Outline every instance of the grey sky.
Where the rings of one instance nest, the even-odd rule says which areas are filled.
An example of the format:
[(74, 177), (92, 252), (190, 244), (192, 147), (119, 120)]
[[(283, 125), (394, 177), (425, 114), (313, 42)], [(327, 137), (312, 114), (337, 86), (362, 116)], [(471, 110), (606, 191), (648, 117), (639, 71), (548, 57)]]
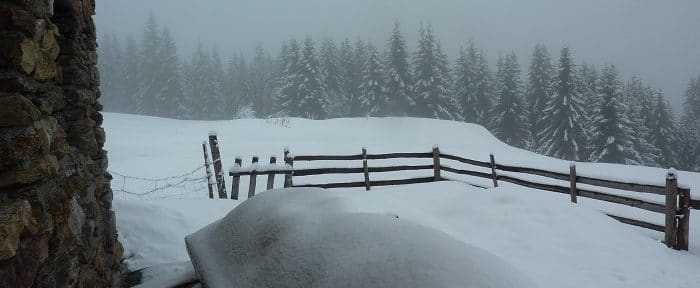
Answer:
[(300, 38), (308, 34), (316, 38), (331, 36), (337, 39), (363, 37), (383, 46), (390, 33), (394, 19), (399, 19), (411, 49), (415, 46), (417, 30), (421, 23), (431, 23), (447, 52), (452, 55), (471, 38), (489, 53), (490, 59), (495, 59), (499, 52), (513, 50), (517, 53), (525, 70), (532, 48), (538, 43), (545, 43), (556, 58), (563, 42), (572, 48), (577, 62), (584, 61), (600, 66), (607, 61), (617, 65), (627, 79), (633, 72), (653, 86), (664, 91), (676, 109), (680, 107), (683, 92), (691, 75), (700, 75), (700, 15), (700, 1), (696, 0), (417, 0), (211, 0), (203, 1), (181, 0), (98, 0), (96, 21), (99, 29), (123, 35), (129, 33), (139, 36), (149, 11), (153, 11), (160, 22), (172, 29), (181, 52), (190, 53), (199, 40), (208, 45), (215, 46), (224, 57), (239, 51), (249, 52), (259, 42), (275, 55), (282, 40), (292, 36)]

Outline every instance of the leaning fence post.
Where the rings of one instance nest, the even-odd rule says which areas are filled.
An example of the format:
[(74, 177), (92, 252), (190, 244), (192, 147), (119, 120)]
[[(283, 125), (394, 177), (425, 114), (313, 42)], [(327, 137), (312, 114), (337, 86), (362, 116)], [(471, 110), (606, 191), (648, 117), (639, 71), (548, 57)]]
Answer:
[(367, 151), (366, 147), (362, 147), (363, 170), (365, 182), (365, 187), (367, 192), (368, 191), (371, 189), (370, 185), (369, 173), (367, 157)]
[(677, 209), (678, 191), (676, 171), (673, 169), (669, 169), (667, 173), (666, 180), (666, 199), (665, 232), (665, 242), (667, 246), (672, 248), (677, 249), (677, 230), (676, 219)]
[(689, 228), (690, 206), (690, 189), (679, 189), (680, 196), (679, 199), (679, 206), (680, 212), (678, 216), (678, 230), (677, 237), (678, 249), (688, 251), (689, 247)]
[[(232, 188), (231, 199), (236, 200), (240, 199), (239, 198), (240, 175), (235, 170), (234, 173), (232, 181)], [(240, 169), (242, 166), (242, 158), (238, 157), (236, 157), (234, 167)]]
[(206, 145), (206, 140), (202, 143), (204, 158), (206, 175), (207, 179), (208, 193), (209, 198), (212, 199), (214, 198), (213, 192), (213, 188), (212, 186), (213, 184), (211, 180), (211, 171), (209, 163), (208, 155)]
[(497, 176), (496, 172), (496, 168), (495, 159), (493, 154), (490, 154), (490, 161), (492, 174), (492, 178), (494, 186), (494, 187), (498, 187)]
[(251, 169), (249, 186), (248, 197), (249, 199), (253, 197), (255, 194), (256, 185), (257, 179), (257, 168), (258, 170), (257, 164), (259, 161), (259, 157), (255, 156), (253, 156)]
[(284, 150), (284, 159), (285, 165), (288, 170), (285, 174), (285, 178), (284, 185), (285, 188), (292, 187), (293, 185), (292, 179), (293, 175), (293, 158), (289, 156), (290, 152), (288, 147), (287, 146)]
[(433, 155), (433, 159), (434, 177), (434, 181), (440, 181), (442, 180), (441, 176), (440, 153), (439, 147), (437, 145), (433, 147), (433, 152), (432, 150)]
[(219, 148), (219, 144), (216, 132), (209, 132), (209, 142), (211, 150), (213, 164), (214, 162), (215, 177), (217, 184), (218, 191), (219, 197), (223, 199), (227, 198), (224, 178), (222, 168), (221, 156)]
[(576, 181), (577, 175), (575, 162), (571, 162), (570, 165), (570, 188), (571, 202), (573, 203), (577, 203), (577, 192)]
[(275, 156), (271, 156), (270, 159), (270, 171), (268, 172), (267, 181), (267, 185), (266, 189), (269, 190), (273, 189), (274, 184), (275, 172), (276, 158)]

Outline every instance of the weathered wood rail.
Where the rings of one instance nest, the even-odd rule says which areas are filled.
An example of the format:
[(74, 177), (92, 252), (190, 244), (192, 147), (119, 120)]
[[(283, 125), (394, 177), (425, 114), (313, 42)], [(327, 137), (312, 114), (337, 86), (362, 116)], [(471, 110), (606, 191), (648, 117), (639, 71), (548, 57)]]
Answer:
[[(370, 191), (371, 187), (425, 183), (440, 181), (458, 181), (447, 174), (464, 175), (492, 180), (494, 188), (501, 181), (530, 188), (570, 195), (571, 202), (576, 203), (580, 197), (628, 206), (665, 215), (665, 226), (611, 214), (606, 214), (622, 223), (665, 233), (665, 242), (668, 246), (678, 250), (688, 250), (689, 225), (690, 209), (700, 209), (700, 200), (693, 200), (690, 196), (690, 189), (679, 187), (676, 172), (669, 169), (665, 186), (632, 183), (577, 175), (575, 163), (571, 164), (569, 173), (554, 172), (536, 168), (500, 164), (496, 162), (494, 155), (489, 155), (489, 162), (469, 159), (441, 152), (437, 146), (431, 152), (421, 153), (394, 153), (368, 154), (366, 149), (362, 149), (362, 153), (351, 155), (307, 155), (293, 156), (285, 148), (283, 165), (278, 165), (275, 156), (270, 158), (270, 165), (258, 165), (258, 157), (254, 157), (251, 167), (242, 167), (242, 158), (236, 158), (234, 167), (228, 172), (232, 179), (231, 199), (239, 199), (240, 177), (249, 176), (248, 198), (255, 196), (257, 176), (267, 175), (267, 190), (273, 189), (275, 175), (284, 175), (284, 187), (355, 188), (363, 187)], [(334, 174), (363, 174), (365, 181), (320, 183), (312, 184), (294, 184), (293, 178)], [(326, 161), (362, 161), (362, 167), (295, 168), (294, 163), (303, 162)], [(432, 176), (385, 180), (371, 180), (371, 173), (414, 171), (432, 171)], [(412, 159), (432, 159), (432, 164), (415, 165), (369, 166), (367, 160)], [(666, 196), (664, 201), (657, 202), (603, 191), (600, 188)], [(539, 176), (550, 181), (538, 181), (522, 177), (529, 175)], [(453, 161), (449, 166), (441, 160), (449, 160)], [(464, 167), (457, 168), (454, 163)], [(587, 185), (584, 189), (580, 184)]]

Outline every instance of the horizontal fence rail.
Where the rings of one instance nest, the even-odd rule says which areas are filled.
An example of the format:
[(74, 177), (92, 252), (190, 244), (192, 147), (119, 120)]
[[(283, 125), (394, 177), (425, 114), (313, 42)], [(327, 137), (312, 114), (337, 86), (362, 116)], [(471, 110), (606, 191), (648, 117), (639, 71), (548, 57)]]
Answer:
[[(495, 157), (491, 154), (489, 162), (470, 159), (440, 152), (436, 146), (432, 152), (420, 153), (392, 153), (370, 154), (363, 148), (361, 154), (347, 155), (307, 155), (293, 156), (285, 148), (283, 164), (277, 164), (277, 158), (271, 157), (269, 166), (258, 165), (258, 156), (253, 159), (251, 167), (242, 167), (242, 158), (236, 158), (235, 165), (228, 174), (233, 177), (231, 199), (238, 199), (241, 176), (251, 176), (248, 189), (249, 197), (253, 197), (255, 193), (256, 177), (267, 176), (267, 190), (273, 189), (275, 175), (284, 175), (284, 187), (353, 188), (365, 187), (368, 191), (372, 187), (426, 183), (438, 181), (459, 181), (441, 173), (444, 172), (492, 180), (494, 188), (500, 181), (534, 189), (570, 195), (572, 203), (577, 203), (577, 198), (582, 197), (636, 208), (666, 215), (666, 225), (660, 225), (618, 215), (606, 214), (619, 222), (635, 226), (665, 233), (667, 245), (675, 249), (688, 250), (689, 209), (700, 209), (700, 200), (691, 199), (689, 189), (678, 187), (675, 171), (669, 170), (666, 186), (642, 184), (577, 175), (575, 163), (571, 164), (570, 173), (555, 172), (537, 168), (500, 164), (495, 161)], [(322, 175), (343, 175), (364, 174), (364, 181), (294, 184), (293, 178)], [(404, 171), (432, 171), (432, 176), (400, 179), (372, 180), (370, 173), (400, 172)], [(390, 159), (432, 159), (433, 164), (415, 165), (370, 166), (367, 160), (387, 160)], [(358, 161), (356, 167), (328, 167), (294, 168), (294, 162), (303, 162), (326, 161)], [(595, 188), (602, 188), (666, 196), (664, 201), (657, 202), (608, 192), (599, 191)], [(544, 183), (521, 177), (519, 175), (534, 175), (561, 182), (559, 184)], [(216, 179), (220, 193), (225, 193), (224, 180), (211, 177)], [(482, 185), (464, 182), (473, 186), (487, 188)], [(469, 166), (456, 168), (455, 164), (465, 164)], [(451, 160), (448, 166), (440, 160)], [(470, 166), (483, 168), (480, 172)], [(212, 157), (215, 165), (219, 157)], [(580, 184), (589, 185), (581, 189)], [(225, 198), (226, 194), (219, 197)]]

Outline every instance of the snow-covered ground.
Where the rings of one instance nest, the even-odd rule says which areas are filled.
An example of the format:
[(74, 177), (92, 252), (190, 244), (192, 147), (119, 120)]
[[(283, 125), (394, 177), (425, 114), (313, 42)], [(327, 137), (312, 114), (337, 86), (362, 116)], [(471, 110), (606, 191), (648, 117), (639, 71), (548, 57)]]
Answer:
[[(445, 233), (469, 245), (478, 247), (498, 256), (530, 277), (542, 287), (658, 287), (696, 287), (700, 280), (700, 213), (691, 212), (691, 252), (681, 252), (668, 249), (660, 241), (662, 234), (619, 223), (601, 213), (605, 211), (662, 224), (663, 215), (582, 198), (577, 206), (569, 203), (567, 195), (529, 189), (505, 183), (498, 189), (479, 189), (456, 181), (397, 187), (374, 188), (369, 192), (353, 189), (327, 191), (354, 202), (361, 212), (394, 213), (400, 217)], [(188, 173), (203, 163), (201, 144), (211, 130), (218, 131), (225, 168), (230, 168), (235, 156), (243, 156), (246, 164), (254, 154), (264, 160), (271, 155), (281, 156), (284, 147), (288, 146), (293, 154), (355, 154), (367, 146), (369, 153), (392, 152), (427, 152), (437, 143), (441, 151), (486, 162), (491, 152), (499, 163), (542, 168), (568, 173), (569, 162), (541, 156), (503, 144), (481, 127), (457, 122), (417, 119), (386, 118), (382, 119), (340, 119), (320, 121), (292, 119), (288, 122), (266, 120), (208, 121), (181, 121), (159, 118), (105, 113), (105, 125), (108, 137), (106, 149), (110, 152), (110, 170), (122, 174), (147, 178), (161, 178)], [(187, 187), (159, 191), (141, 199), (116, 191), (115, 201), (120, 239), (125, 246), (128, 264), (134, 269), (168, 262), (186, 261), (185, 236), (226, 215), (239, 201), (206, 199), (206, 192), (200, 183)], [(577, 163), (578, 173), (582, 175), (663, 185), (665, 169), (617, 165)], [(160, 183), (115, 177), (112, 185), (133, 192), (148, 191), (169, 181), (164, 180)], [(680, 171), (679, 176), (680, 185), (691, 187), (696, 195), (700, 185), (700, 174)], [(362, 174), (351, 177), (344, 176), (295, 178), (295, 183), (347, 180), (362, 180)], [(432, 176), (432, 171), (404, 173), (399, 177)], [(462, 177), (458, 179), (488, 186), (490, 180)], [(646, 199), (663, 203), (661, 197), (641, 195)], [(247, 191), (247, 176), (241, 180), (242, 191)], [(202, 169), (191, 177), (203, 177)], [(303, 167), (307, 163), (295, 163), (295, 167)], [(391, 174), (376, 177), (398, 177)], [(282, 184), (278, 176), (277, 188)]]

